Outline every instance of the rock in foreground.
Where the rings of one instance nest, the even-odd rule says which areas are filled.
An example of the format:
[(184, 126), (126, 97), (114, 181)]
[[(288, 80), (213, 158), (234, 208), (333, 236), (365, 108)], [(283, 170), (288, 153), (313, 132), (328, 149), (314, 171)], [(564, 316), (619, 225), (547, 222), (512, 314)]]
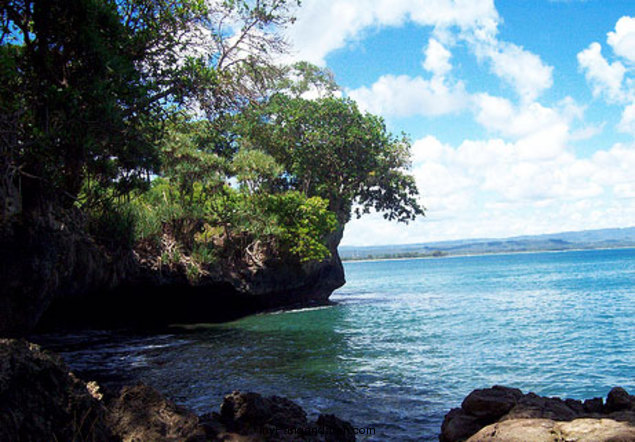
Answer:
[(112, 441), (299, 441), (347, 442), (355, 439), (352, 425), (331, 415), (320, 415), (316, 422), (309, 422), (303, 409), (288, 399), (276, 396), (264, 397), (254, 393), (235, 392), (225, 397), (220, 413), (199, 416), (167, 399), (154, 389), (144, 385), (123, 388), (118, 395), (102, 394), (95, 383), (86, 384), (71, 373), (59, 357), (42, 350), (36, 345), (20, 340), (0, 339), (0, 441), (79, 440)]
[(605, 402), (599, 397), (582, 402), (578, 400), (541, 397), (533, 393), (523, 394), (520, 390), (499, 386), (495, 386), (491, 388), (475, 390), (465, 398), (460, 408), (453, 409), (445, 417), (441, 431), (440, 442), (470, 441), (525, 441), (548, 442), (571, 441), (635, 441), (635, 398), (619, 387), (612, 388)]

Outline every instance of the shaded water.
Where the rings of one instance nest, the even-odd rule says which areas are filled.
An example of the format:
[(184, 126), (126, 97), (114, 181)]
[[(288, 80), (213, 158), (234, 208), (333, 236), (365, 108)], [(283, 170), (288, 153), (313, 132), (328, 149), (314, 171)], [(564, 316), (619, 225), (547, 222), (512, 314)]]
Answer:
[(346, 263), (347, 284), (331, 297), (339, 305), (323, 308), (254, 316), (228, 324), (206, 326), (160, 335), (142, 335), (119, 332), (85, 332), (72, 335), (39, 336), (34, 339), (61, 353), (74, 370), (87, 379), (96, 379), (113, 386), (142, 380), (200, 413), (217, 410), (224, 394), (236, 390), (282, 395), (293, 399), (311, 413), (334, 413), (361, 428), (374, 427), (377, 434), (369, 440), (436, 440), (444, 414), (473, 389), (501, 384), (540, 394), (582, 398), (605, 396), (613, 385), (635, 391), (635, 249), (545, 253)]

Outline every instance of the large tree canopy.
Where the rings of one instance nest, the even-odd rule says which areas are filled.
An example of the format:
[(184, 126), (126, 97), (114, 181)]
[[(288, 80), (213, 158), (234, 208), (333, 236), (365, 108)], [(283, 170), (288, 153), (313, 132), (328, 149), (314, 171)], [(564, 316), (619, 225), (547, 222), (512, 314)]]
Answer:
[(355, 213), (359, 216), (373, 209), (383, 213), (386, 219), (406, 222), (424, 213), (417, 201), (418, 192), (413, 177), (406, 173), (409, 166), (410, 144), (406, 136), (396, 137), (389, 133), (381, 117), (360, 112), (355, 102), (349, 99), (330, 97), (311, 100), (276, 93), (266, 104), (258, 103), (242, 115), (238, 127), (243, 137), (242, 142), (262, 149), (286, 168), (288, 185), (311, 196), (316, 195), (329, 200), (329, 209), (337, 214), (340, 223), (345, 224), (350, 218), (351, 210), (355, 205)]

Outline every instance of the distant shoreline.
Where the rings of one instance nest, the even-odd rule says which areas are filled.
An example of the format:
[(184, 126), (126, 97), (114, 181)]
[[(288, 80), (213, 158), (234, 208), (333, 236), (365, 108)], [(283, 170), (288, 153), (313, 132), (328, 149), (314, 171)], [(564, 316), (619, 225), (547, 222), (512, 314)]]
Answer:
[(343, 263), (359, 263), (366, 262), (389, 261), (419, 260), (457, 258), (468, 257), (474, 257), (496, 255), (509, 255), (526, 254), (549, 253), (561, 253), (581, 251), (615, 250), (628, 250), (635, 249), (635, 246), (618, 246), (614, 247), (599, 247), (577, 248), (554, 250), (550, 250), (546, 249), (542, 250), (520, 251), (500, 251), (469, 253), (461, 253), (454, 254), (446, 252), (446, 254), (439, 256), (424, 256), (410, 257), (388, 258), (383, 258), (341, 259)]

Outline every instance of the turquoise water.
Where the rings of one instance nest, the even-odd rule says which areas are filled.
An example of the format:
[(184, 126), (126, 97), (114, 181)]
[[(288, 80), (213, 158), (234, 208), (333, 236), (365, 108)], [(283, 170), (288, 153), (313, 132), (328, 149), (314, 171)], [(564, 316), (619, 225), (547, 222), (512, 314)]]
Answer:
[(347, 284), (331, 297), (339, 304), (325, 308), (254, 316), (231, 323), (153, 336), (108, 332), (88, 332), (75, 335), (39, 337), (47, 346), (62, 353), (73, 368), (85, 377), (116, 385), (141, 379), (201, 413), (217, 410), (224, 394), (236, 389), (291, 397), (312, 413), (334, 413), (361, 428), (375, 427), (376, 435), (369, 440), (436, 440), (444, 414), (475, 388), (501, 384), (540, 394), (582, 398), (604, 396), (615, 384), (635, 392), (635, 249), (499, 255), (411, 260), (345, 263)]

